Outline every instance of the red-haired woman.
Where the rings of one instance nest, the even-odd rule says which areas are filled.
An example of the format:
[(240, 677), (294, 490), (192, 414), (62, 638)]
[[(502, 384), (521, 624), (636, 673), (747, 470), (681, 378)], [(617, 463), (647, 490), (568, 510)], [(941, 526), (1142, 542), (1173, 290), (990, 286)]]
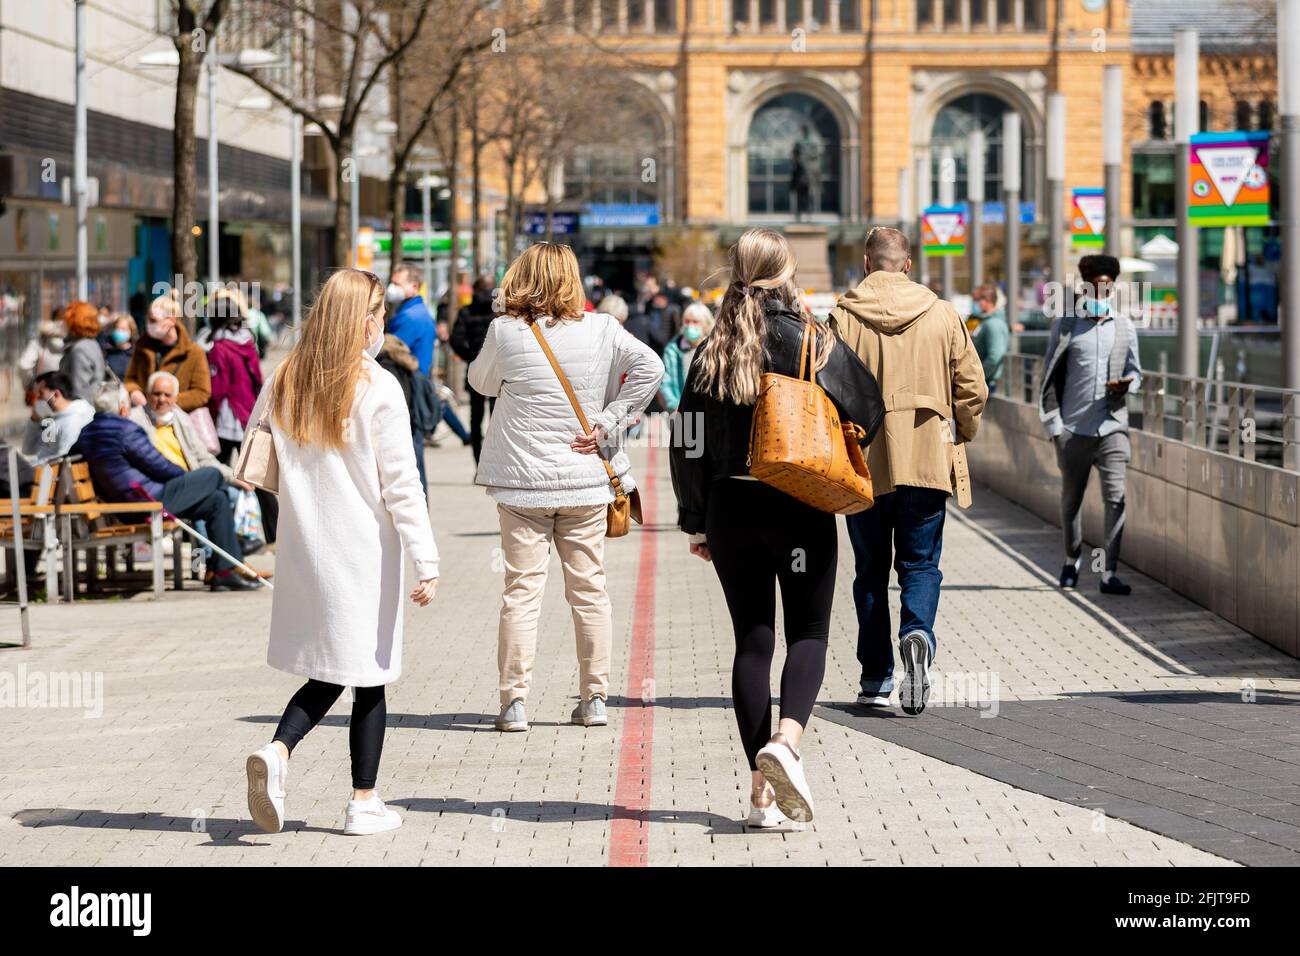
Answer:
[(88, 302), (76, 301), (67, 306), (63, 314), (67, 344), (58, 369), (72, 382), (73, 392), (68, 398), (80, 398), (93, 403), (105, 377), (105, 362), (103, 352), (98, 340), (100, 329), (98, 310)]

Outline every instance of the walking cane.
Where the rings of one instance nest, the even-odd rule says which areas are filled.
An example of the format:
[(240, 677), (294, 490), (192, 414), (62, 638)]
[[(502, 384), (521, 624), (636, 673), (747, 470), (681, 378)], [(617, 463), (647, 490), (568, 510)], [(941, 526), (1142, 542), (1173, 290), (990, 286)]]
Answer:
[[(252, 576), (254, 581), (264, 587), (274, 590), (273, 585), (259, 575), (257, 571), (242, 561), (237, 559), (203, 535), (187, 523), (163, 507), (162, 511), (163, 517), (174, 522), (194, 538), (210, 547), (217, 553)], [(148, 491), (137, 483), (133, 483), (132, 488), (142, 494), (149, 501), (157, 501)]]

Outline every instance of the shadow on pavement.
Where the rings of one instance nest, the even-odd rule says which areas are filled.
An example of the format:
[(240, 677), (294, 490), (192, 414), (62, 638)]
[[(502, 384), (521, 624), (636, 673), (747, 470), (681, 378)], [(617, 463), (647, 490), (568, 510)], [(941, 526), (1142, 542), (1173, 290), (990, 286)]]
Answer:
[[(248, 843), (243, 838), (268, 836), (249, 820), (228, 818), (176, 816), (153, 812), (132, 813), (70, 808), (34, 808), (16, 812), (11, 819), (25, 827), (69, 827), (102, 830), (149, 831), (206, 834), (210, 840), (196, 845), (214, 847), (236, 847), (269, 846), (269, 843)], [(307, 826), (303, 821), (286, 821), (283, 833), (299, 832), (336, 833), (333, 829)], [(195, 829), (195, 824), (200, 821), (202, 829)]]

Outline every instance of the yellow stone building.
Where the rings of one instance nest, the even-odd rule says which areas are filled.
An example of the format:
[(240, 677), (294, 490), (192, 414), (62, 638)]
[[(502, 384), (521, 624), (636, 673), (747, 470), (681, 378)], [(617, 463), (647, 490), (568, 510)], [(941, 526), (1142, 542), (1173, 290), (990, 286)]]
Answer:
[[(949, 144), (957, 159), (957, 200), (964, 199), (966, 135), (982, 127), (988, 141), (986, 197), (1000, 201), (1000, 116), (1011, 109), (1022, 117), (1024, 200), (1035, 203), (1036, 224), (1025, 228), (1027, 267), (1044, 246), (1045, 107), (1050, 91), (1067, 97), (1066, 190), (1102, 184), (1102, 68), (1113, 63), (1124, 67), (1126, 150), (1123, 200), (1126, 252), (1172, 222), (1173, 28), (1192, 25), (1201, 29), (1203, 120), (1207, 129), (1266, 128), (1274, 122), (1276, 64), (1272, 4), (1238, 0), (562, 0), (576, 32), (597, 34), (606, 48), (616, 50), (635, 115), (624, 137), (578, 146), (565, 169), (565, 200), (606, 210), (574, 239), (590, 269), (620, 275), (667, 258), (686, 235), (723, 245), (748, 225), (792, 223), (796, 162), (807, 170), (804, 220), (824, 227), (834, 286), (853, 280), (865, 228), (899, 220), (901, 170), (930, 155)], [(1000, 261), (994, 247), (988, 266), (995, 275)]]

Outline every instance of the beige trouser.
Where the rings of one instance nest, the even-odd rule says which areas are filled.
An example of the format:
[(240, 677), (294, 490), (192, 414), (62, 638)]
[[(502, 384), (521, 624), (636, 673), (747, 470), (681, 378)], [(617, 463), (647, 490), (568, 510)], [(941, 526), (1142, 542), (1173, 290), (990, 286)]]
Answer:
[(498, 656), (500, 701), (503, 708), (516, 699), (527, 699), (537, 642), (538, 620), (546, 582), (552, 540), (560, 558), (564, 574), (566, 599), (572, 610), (579, 667), (579, 691), (583, 700), (596, 696), (607, 698), (612, 631), (612, 609), (606, 589), (603, 556), (606, 527), (606, 505), (551, 509), (499, 507), (505, 578), (499, 626)]

